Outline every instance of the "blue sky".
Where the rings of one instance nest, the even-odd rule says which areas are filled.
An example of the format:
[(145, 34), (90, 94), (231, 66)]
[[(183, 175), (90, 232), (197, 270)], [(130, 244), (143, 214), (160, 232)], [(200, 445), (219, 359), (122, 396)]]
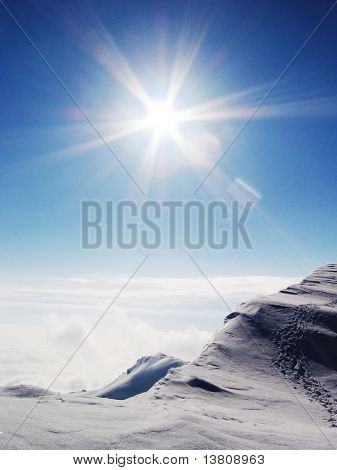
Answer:
[[(304, 2), (236, 1), (137, 1), (53, 2), (48, 0), (20, 2), (7, 0), (7, 4), (24, 29), (104, 135), (113, 132), (116, 120), (141, 115), (143, 107), (128, 88), (129, 77), (123, 73), (126, 62), (153, 100), (165, 98), (174, 65), (179, 58), (181, 67), (191, 58), (191, 65), (176, 99), (178, 108), (190, 107), (245, 91), (230, 107), (226, 119), (184, 124), (181, 131), (187, 139), (207, 146), (210, 162), (215, 161), (245, 119), (245, 110), (255, 106), (296, 52), (331, 5), (332, 1)], [(97, 137), (64, 90), (12, 20), (2, 9), (0, 16), (1, 87), (0, 92), (1, 223), (0, 238), (1, 278), (29, 275), (73, 276), (130, 274), (143, 257), (145, 250), (101, 250), (89, 252), (80, 249), (80, 202), (85, 199), (108, 200), (134, 199), (140, 201), (145, 199), (103, 145), (89, 146)], [(193, 254), (209, 276), (236, 276), (253, 275), (302, 276), (320, 264), (334, 261), (337, 232), (336, 215), (337, 135), (336, 131), (337, 97), (336, 11), (332, 12), (280, 82), (254, 121), (250, 123), (219, 165), (218, 170), (198, 192), (198, 200), (224, 199), (229, 184), (239, 178), (261, 195), (248, 224), (255, 250), (225, 250), (221, 252), (204, 249)], [(171, 155), (169, 139), (161, 143), (152, 175), (144, 163), (144, 153), (150, 137), (149, 130), (111, 141), (112, 146), (140, 184), (147, 188), (146, 196), (155, 199), (191, 199), (194, 190), (206, 173), (206, 167), (191, 159), (187, 165), (177, 149)], [(142, 269), (143, 276), (191, 277), (200, 275), (182, 250), (170, 251), (164, 248), (153, 253)]]

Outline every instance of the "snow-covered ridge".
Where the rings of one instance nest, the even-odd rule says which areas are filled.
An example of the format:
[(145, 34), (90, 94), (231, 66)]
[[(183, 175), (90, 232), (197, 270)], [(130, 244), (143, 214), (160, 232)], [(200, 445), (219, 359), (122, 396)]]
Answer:
[[(146, 392), (124, 401), (110, 400), (81, 394), (55, 395), (44, 396), (25, 425), (20, 430), (20, 435), (11, 440), (9, 448), (48, 448), (205, 449), (337, 449), (337, 264), (328, 264), (316, 270), (301, 282), (271, 296), (259, 297), (240, 305), (226, 317), (224, 327), (213, 336), (195, 361), (170, 370)], [(4, 434), (0, 435), (0, 444), (27, 412), (27, 401), (33, 402), (32, 398), (19, 399), (8, 394), (0, 396), (0, 420)], [(143, 359), (119, 379), (124, 385), (129, 386), (127, 379), (148, 366), (149, 359)], [(117, 385), (113, 382), (107, 389), (107, 393)]]
[(337, 283), (337, 264), (327, 264), (313, 271), (313, 273), (308, 276), (298, 285), (292, 286), (280, 292), (291, 294), (305, 294), (312, 295), (317, 294), (323, 297), (325, 296), (334, 298), (336, 297)]

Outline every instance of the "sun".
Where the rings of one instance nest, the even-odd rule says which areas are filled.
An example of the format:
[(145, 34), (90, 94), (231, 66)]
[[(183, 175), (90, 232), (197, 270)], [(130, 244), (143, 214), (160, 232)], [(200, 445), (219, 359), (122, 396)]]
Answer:
[(178, 114), (170, 103), (166, 101), (160, 102), (154, 102), (149, 105), (147, 111), (147, 115), (145, 119), (146, 125), (147, 128), (152, 129), (154, 133), (158, 136), (171, 135), (176, 131), (179, 119), (178, 118)]

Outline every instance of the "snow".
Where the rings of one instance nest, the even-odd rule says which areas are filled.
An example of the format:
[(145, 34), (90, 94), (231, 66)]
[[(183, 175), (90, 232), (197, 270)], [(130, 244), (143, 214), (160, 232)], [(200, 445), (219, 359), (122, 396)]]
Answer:
[(134, 366), (130, 368), (122, 375), (106, 387), (89, 394), (94, 396), (119, 400), (123, 400), (148, 391), (153, 385), (166, 375), (171, 368), (175, 368), (186, 364), (186, 362), (176, 358), (166, 356), (165, 354), (160, 353), (153, 356), (146, 356), (139, 359)]
[(47, 395), (54, 395), (54, 393), (45, 389), (36, 386), (20, 385), (14, 385), (8, 386), (0, 387), (0, 396), (13, 396), (19, 398), (23, 398), (30, 397), (32, 398), (37, 397), (41, 397)]
[(337, 445), (336, 409), (337, 399), (337, 264), (328, 264), (318, 269), (300, 283), (271, 296), (259, 297), (239, 306), (226, 318), (224, 327), (213, 336), (195, 361), (172, 369), (146, 392), (124, 400), (105, 399), (101, 397), (117, 390), (119, 386), (125, 391), (135, 391), (134, 382), (137, 372), (145, 373), (161, 361), (142, 360), (108, 387), (92, 393), (53, 394), (37, 397), (37, 393), (19, 393), (0, 390), (0, 420), (1, 426), (0, 445), (6, 442), (30, 409), (39, 401), (30, 416), (6, 447), (21, 449), (268, 449), (334, 449)]

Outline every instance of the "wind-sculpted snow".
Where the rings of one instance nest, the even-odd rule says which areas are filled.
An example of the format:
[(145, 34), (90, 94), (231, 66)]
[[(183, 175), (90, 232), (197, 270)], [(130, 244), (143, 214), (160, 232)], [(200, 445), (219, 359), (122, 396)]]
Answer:
[(186, 362), (176, 358), (166, 356), (165, 354), (158, 354), (156, 355), (143, 357), (137, 361), (135, 365), (128, 369), (125, 374), (122, 375), (109, 385), (91, 394), (99, 397), (119, 400), (123, 400), (148, 391), (153, 385), (166, 375), (169, 370), (186, 364)]
[[(329, 264), (318, 269), (300, 283), (269, 297), (259, 297), (239, 306), (226, 317), (224, 327), (214, 335), (196, 360), (191, 363), (172, 369), (147, 392), (123, 401), (108, 400), (86, 394), (48, 395), (38, 399), (39, 403), (28, 420), (9, 444), (9, 448), (91, 448), (214, 449), (308, 449), (331, 449), (337, 447), (336, 407), (337, 391), (337, 265)], [(0, 417), (1, 427), (0, 441), (4, 442), (37, 400), (32, 398), (19, 399), (7, 394), (1, 397)]]

